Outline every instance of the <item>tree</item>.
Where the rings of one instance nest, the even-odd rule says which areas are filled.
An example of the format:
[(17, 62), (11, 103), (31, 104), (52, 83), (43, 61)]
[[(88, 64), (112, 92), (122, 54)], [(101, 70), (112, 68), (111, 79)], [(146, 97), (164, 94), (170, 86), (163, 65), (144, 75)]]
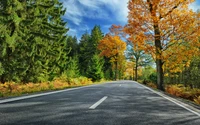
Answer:
[(103, 77), (103, 71), (102, 73), (103, 63), (104, 65), (102, 58), (98, 56), (100, 55), (94, 55), (90, 61), (89, 60), (89, 64), (87, 72), (87, 76), (90, 78), (92, 78), (92, 81), (98, 81), (102, 79)]
[(125, 31), (131, 38), (135, 36), (139, 37), (141, 39), (140, 44), (143, 50), (151, 52), (155, 58), (156, 62), (157, 76), (157, 84), (159, 89), (164, 90), (164, 85), (163, 87), (164, 79), (164, 73), (163, 66), (168, 57), (172, 55), (177, 54), (177, 58), (179, 53), (177, 53), (171, 48), (176, 45), (181, 45), (186, 42), (192, 46), (198, 41), (197, 38), (198, 32), (199, 32), (197, 24), (199, 22), (195, 19), (196, 13), (188, 9), (188, 5), (193, 1), (189, 0), (168, 0), (166, 3), (166, 0), (142, 0), (138, 1), (134, 0), (130, 0), (128, 4), (129, 13), (128, 16), (128, 23), (126, 26)]
[(91, 38), (90, 43), (88, 47), (89, 48), (90, 48), (91, 57), (93, 57), (94, 54), (99, 54), (100, 53), (98, 49), (97, 50), (98, 43), (99, 45), (100, 40), (102, 40), (104, 35), (103, 34), (101, 30), (100, 26), (95, 25), (91, 32)]
[(134, 78), (135, 81), (137, 81), (138, 77), (138, 67), (140, 66), (144, 66), (150, 64), (152, 60), (147, 52), (146, 54), (144, 50), (143, 51), (140, 44), (140, 40), (144, 40), (142, 39), (141, 38), (137, 36), (133, 36), (132, 38), (127, 38), (127, 35), (124, 31), (124, 27), (120, 25), (112, 25), (110, 29), (109, 27), (110, 32), (115, 35), (118, 35), (123, 38), (127, 40), (127, 51), (126, 58), (132, 61), (135, 61), (134, 65), (132, 67), (134, 71), (134, 73), (133, 73), (135, 77)]
[[(96, 63), (95, 62), (90, 60), (92, 59), (94, 55), (98, 55), (100, 53), (98, 49), (97, 50), (97, 45), (98, 45), (100, 40), (103, 38), (103, 34), (100, 28), (100, 26), (94, 26), (94, 27), (91, 32), (91, 36), (90, 34), (86, 32), (86, 33), (82, 35), (79, 45), (79, 60), (81, 72), (82, 75), (90, 77), (92, 75), (87, 75), (89, 74), (85, 72), (89, 72), (91, 71), (87, 71), (89, 66), (91, 66), (92, 64), (93, 66), (92, 62)], [(104, 59), (99, 59), (102, 60)], [(95, 64), (93, 65), (97, 65)], [(90, 62), (90, 64), (90, 65), (89, 64)]]
[(81, 75), (86, 76), (86, 72), (89, 61), (91, 59), (89, 55), (90, 55), (89, 52), (90, 54), (88, 46), (90, 39), (90, 34), (87, 32), (83, 34), (80, 40), (80, 42), (78, 46), (79, 49), (78, 50), (79, 66)]
[(1, 1), (0, 4), (0, 41), (1, 47), (0, 45), (0, 50), (1, 56), (0, 54), (1, 72), (1, 82), (3, 83), (7, 80), (11, 79), (11, 75), (12, 77), (16, 77), (16, 70), (12, 68), (14, 67), (18, 67), (16, 66), (17, 62), (16, 59), (12, 58), (15, 53), (14, 51), (16, 50), (18, 42), (22, 40), (22, 36), (20, 33), (20, 25), (19, 25), (22, 21), (22, 17), (24, 16), (20, 16), (20, 13), (25, 10), (24, 9), (22, 3), (17, 0), (16, 1), (10, 0), (6, 1)]
[(66, 23), (60, 18), (65, 12), (61, 3), (57, 0), (43, 1), (45, 0), (29, 0), (25, 1), (17, 0), (8, 0), (6, 1), (0, 1), (0, 9), (3, 9), (0, 12), (0, 26), (4, 26), (0, 30), (1, 34), (0, 38), (1, 46), (0, 50), (2, 54), (0, 56), (0, 60), (3, 68), (4, 68), (3, 73), (1, 76), (1, 82), (9, 81), (26, 82), (37, 82), (46, 81), (51, 79), (62, 74), (66, 68), (66, 64), (68, 51), (66, 41), (66, 34), (68, 30), (66, 27)]
[(70, 52), (69, 52), (68, 56), (72, 57), (77, 56), (78, 52), (78, 42), (76, 36), (72, 37), (73, 36), (68, 36), (67, 40), (67, 44), (69, 48)]
[(111, 63), (112, 63), (112, 65), (115, 70), (115, 79), (118, 79), (119, 72), (118, 71), (120, 67), (120, 64), (122, 64), (121, 66), (123, 65), (123, 61), (125, 60), (124, 52), (126, 48), (126, 43), (121, 40), (119, 36), (113, 36), (109, 34), (107, 34), (100, 42), (98, 46), (98, 48), (101, 52), (100, 55), (109, 58)]
[(66, 70), (64, 75), (66, 75), (68, 79), (69, 78), (75, 78), (79, 76), (80, 74), (78, 62), (78, 58), (76, 57), (72, 57), (74, 58), (70, 57), (68, 62)]
[[(143, 66), (151, 65), (152, 61), (152, 59), (149, 54), (145, 53), (146, 52), (139, 47), (137, 46), (139, 45), (131, 41), (127, 41), (127, 46), (130, 46), (128, 47), (127, 48), (127, 55), (126, 55), (128, 59), (135, 62), (133, 66), (132, 65), (134, 72), (134, 80), (137, 81), (138, 77), (138, 67)], [(135, 40), (137, 40), (136, 38)], [(139, 43), (139, 40), (138, 41)]]

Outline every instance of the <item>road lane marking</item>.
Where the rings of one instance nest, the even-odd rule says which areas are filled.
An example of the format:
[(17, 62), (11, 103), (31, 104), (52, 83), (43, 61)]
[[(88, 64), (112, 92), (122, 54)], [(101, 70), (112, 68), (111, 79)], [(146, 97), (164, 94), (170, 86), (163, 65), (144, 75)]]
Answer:
[(105, 96), (102, 98), (90, 107), (88, 108), (90, 109), (94, 109), (98, 106), (104, 101), (107, 99), (107, 96)]
[[(192, 107), (182, 102), (177, 100), (165, 95), (150, 88), (141, 84), (136, 82), (138, 84), (149, 90), (154, 93), (170, 101), (183, 108), (196, 115), (200, 117), (200, 113), (197, 112), (187, 107)], [(196, 108), (195, 110), (197, 110)]]

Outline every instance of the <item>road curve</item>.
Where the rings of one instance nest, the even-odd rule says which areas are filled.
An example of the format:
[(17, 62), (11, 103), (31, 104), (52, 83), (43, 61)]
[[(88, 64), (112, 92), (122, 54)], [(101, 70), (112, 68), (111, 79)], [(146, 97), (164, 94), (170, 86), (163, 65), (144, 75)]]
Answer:
[(156, 93), (137, 83), (132, 81), (118, 81), (92, 86), (79, 88), (41, 96), (8, 102), (0, 104), (0, 125), (68, 125), (200, 125), (200, 116), (198, 116), (198, 112), (185, 108), (180, 104), (171, 101), (166, 97), (161, 96)]

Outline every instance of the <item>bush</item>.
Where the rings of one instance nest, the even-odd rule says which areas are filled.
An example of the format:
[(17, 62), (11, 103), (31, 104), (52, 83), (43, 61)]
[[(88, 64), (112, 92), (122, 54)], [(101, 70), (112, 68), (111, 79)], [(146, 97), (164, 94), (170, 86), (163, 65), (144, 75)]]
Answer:
[(166, 92), (167, 92), (172, 95), (186, 99), (193, 101), (198, 102), (198, 99), (200, 99), (196, 97), (200, 96), (200, 90), (198, 89), (192, 89), (188, 87), (185, 87), (181, 84), (177, 84), (175, 85), (168, 85), (166, 88)]
[(157, 73), (155, 72), (151, 74), (148, 79), (152, 82), (155, 83), (157, 83)]
[(22, 84), (18, 84), (13, 82), (7, 82), (3, 84), (0, 84), (0, 97), (12, 96), (24, 94), (36, 92), (51, 90), (56, 90), (63, 89), (76, 86), (81, 86), (85, 85), (92, 84), (92, 80), (86, 77), (72, 78), (67, 78), (67, 77), (63, 75), (62, 77), (54, 79), (52, 82), (33, 83)]
[(200, 105), (200, 96), (198, 96), (198, 97), (194, 99), (194, 102)]
[(156, 84), (152, 83), (147, 83), (147, 87), (148, 86), (152, 88), (157, 89), (157, 88)]

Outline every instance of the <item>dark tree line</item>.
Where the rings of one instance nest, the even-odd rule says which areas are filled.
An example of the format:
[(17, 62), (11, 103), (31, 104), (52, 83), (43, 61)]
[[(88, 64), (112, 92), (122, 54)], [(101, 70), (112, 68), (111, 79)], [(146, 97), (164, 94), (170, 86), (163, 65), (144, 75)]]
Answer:
[(67, 55), (70, 51), (68, 47), (66, 42), (67, 36), (66, 34), (68, 30), (66, 27), (66, 23), (60, 18), (65, 12), (61, 3), (57, 0), (7, 0), (0, 2), (0, 46), (0, 65), (0, 74), (0, 81), (3, 83), (7, 81), (28, 82), (38, 82), (50, 80), (62, 74), (66, 68)]
[(78, 42), (77, 38), (72, 36), (67, 35), (68, 28), (66, 28), (66, 23), (62, 18), (65, 12), (65, 10), (59, 0), (1, 0), (0, 3), (0, 82), (4, 83), (8, 81), (21, 82), (25, 83), (30, 82), (37, 82), (50, 81), (54, 79), (63, 75), (70, 77), (74, 77), (85, 76), (90, 78), (94, 81), (100, 80), (105, 77), (110, 78), (111, 71), (110, 64), (105, 58), (99, 56), (99, 51), (97, 48), (98, 43), (104, 36), (100, 28), (100, 26), (96, 26), (92, 29), (91, 34), (87, 33), (83, 34), (80, 41)]

